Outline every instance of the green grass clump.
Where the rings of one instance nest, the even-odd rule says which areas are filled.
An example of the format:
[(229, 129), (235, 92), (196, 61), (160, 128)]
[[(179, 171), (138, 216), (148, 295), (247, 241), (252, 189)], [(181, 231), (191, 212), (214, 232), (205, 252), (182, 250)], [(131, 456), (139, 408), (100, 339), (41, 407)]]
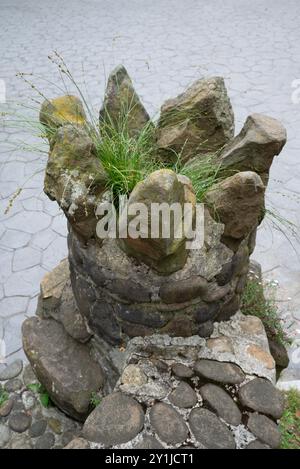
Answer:
[(94, 408), (95, 408), (100, 405), (102, 400), (100, 396), (95, 392), (93, 392), (90, 399), (90, 403), (93, 407)]
[(266, 298), (264, 294), (264, 287), (261, 281), (257, 279), (249, 279), (246, 285), (242, 297), (241, 308), (242, 314), (257, 316), (263, 323), (268, 337), (285, 346), (289, 345), (289, 341), (281, 323), (279, 311), (273, 294), (271, 294)]
[(46, 408), (50, 407), (52, 404), (52, 402), (48, 393), (44, 387), (39, 383), (32, 383), (27, 385), (27, 388), (39, 396), (39, 399), (42, 406)]
[(286, 407), (283, 415), (281, 419), (279, 424), (279, 428), (281, 433), (281, 449), (300, 449), (300, 392), (296, 389), (291, 389), (285, 393), (286, 399)]
[(0, 407), (8, 400), (9, 396), (7, 392), (0, 386)]

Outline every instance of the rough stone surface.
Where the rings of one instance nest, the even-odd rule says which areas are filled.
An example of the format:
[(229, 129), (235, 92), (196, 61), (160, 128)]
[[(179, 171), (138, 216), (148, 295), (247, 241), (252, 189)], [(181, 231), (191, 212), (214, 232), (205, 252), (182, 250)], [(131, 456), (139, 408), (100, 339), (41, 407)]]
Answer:
[(279, 419), (282, 415), (284, 410), (284, 401), (283, 394), (277, 389), (268, 381), (264, 379), (260, 378), (256, 378), (241, 387), (239, 393), (239, 398), (242, 404), (247, 407), (255, 411), (267, 414), (275, 418), (275, 419)]
[(55, 443), (55, 438), (53, 434), (49, 432), (46, 433), (38, 438), (37, 439), (35, 443), (35, 449), (51, 449)]
[(176, 154), (180, 154), (183, 161), (186, 161), (194, 156), (206, 155), (215, 151), (222, 147), (234, 135), (234, 119), (232, 110), (223, 79), (219, 77), (214, 77), (196, 81), (186, 91), (175, 98), (167, 100), (162, 107), (158, 125), (157, 140), (157, 144), (159, 153), (163, 159), (172, 161), (176, 158)]
[(272, 448), (279, 448), (281, 439), (281, 434), (277, 425), (272, 420), (265, 416), (256, 413), (252, 413), (249, 417), (247, 424), (247, 426), (252, 433), (264, 443), (268, 444)]
[(289, 364), (289, 358), (288, 353), (284, 345), (273, 339), (268, 338), (270, 352), (276, 364), (279, 368), (287, 368)]
[(100, 114), (100, 127), (105, 136), (113, 125), (116, 129), (120, 129), (120, 126), (126, 122), (126, 128), (130, 136), (137, 136), (139, 132), (143, 129), (150, 119), (148, 114), (141, 102), (134, 88), (131, 80), (124, 66), (123, 65), (119, 65), (111, 72), (108, 78), (107, 87), (105, 93), (104, 102)]
[(201, 408), (197, 409), (193, 409), (189, 417), (189, 424), (193, 434), (198, 442), (208, 449), (235, 449), (235, 442), (232, 434), (225, 424), (220, 421), (217, 416), (208, 410)]
[(225, 224), (224, 235), (236, 239), (245, 238), (255, 226), (259, 223), (263, 216), (265, 187), (260, 177), (254, 172), (248, 171), (244, 171), (227, 178), (213, 186), (205, 195), (205, 202), (209, 205), (212, 215)]
[(21, 412), (17, 412), (12, 414), (11, 415), (9, 419), (9, 425), (12, 430), (19, 433), (22, 433), (27, 430), (31, 423), (31, 416)]
[(135, 449), (163, 449), (163, 446), (159, 443), (157, 439), (150, 435), (145, 435), (142, 439), (141, 441), (136, 444)]
[(237, 405), (228, 393), (218, 386), (211, 384), (206, 384), (200, 388), (200, 393), (205, 402), (209, 405), (215, 413), (229, 424), (236, 426), (240, 424), (241, 422), (242, 415)]
[(126, 385), (142, 386), (142, 385), (147, 383), (147, 377), (140, 367), (139, 367), (135, 365), (128, 365), (124, 370), (121, 377), (121, 383)]
[(76, 438), (72, 440), (63, 448), (66, 449), (89, 449), (90, 447), (90, 445), (88, 441), (82, 438)]
[(0, 448), (1, 448), (7, 444), (10, 438), (10, 431), (8, 427), (1, 423), (0, 424)]
[(18, 359), (13, 362), (8, 366), (2, 370), (0, 372), (0, 381), (3, 381), (8, 380), (17, 377), (21, 372), (23, 367), (23, 363), (22, 360)]
[(198, 399), (196, 394), (192, 387), (187, 383), (183, 382), (181, 382), (177, 387), (168, 397), (169, 401), (177, 407), (182, 408), (190, 408), (196, 405)]
[(274, 369), (275, 366), (275, 362), (271, 354), (262, 349), (260, 346), (254, 344), (248, 346), (246, 352), (250, 355), (260, 362), (261, 362), (269, 369)]
[(243, 382), (245, 378), (243, 371), (236, 365), (231, 363), (221, 363), (216, 361), (203, 359), (196, 362), (194, 369), (196, 374), (202, 378), (218, 382), (229, 384), (239, 384)]
[(127, 442), (136, 436), (142, 430), (144, 423), (144, 414), (141, 406), (132, 398), (120, 393), (113, 393), (103, 399), (101, 403), (89, 416), (85, 422), (83, 429), (83, 436), (87, 439), (94, 442), (101, 443), (108, 446)]
[(14, 400), (12, 399), (8, 399), (7, 401), (3, 403), (0, 407), (0, 417), (5, 417), (9, 415), (14, 405)]
[(191, 378), (194, 374), (193, 370), (185, 365), (181, 363), (174, 363), (172, 366), (172, 371), (174, 375), (178, 378), (183, 379), (187, 378)]
[(260, 450), (263, 449), (270, 449), (270, 447), (263, 443), (262, 443), (258, 440), (253, 440), (252, 442), (247, 445), (245, 449), (249, 450), (250, 449)]
[(169, 405), (165, 403), (157, 403), (151, 408), (150, 415), (150, 422), (160, 439), (169, 444), (182, 443), (187, 438), (188, 434), (188, 428), (181, 415), (174, 409)]
[(76, 418), (81, 419), (85, 418), (89, 409), (91, 393), (97, 391), (103, 386), (104, 378), (101, 368), (90, 358), (88, 349), (83, 345), (77, 342), (65, 333), (62, 326), (53, 320), (43, 320), (36, 318), (30, 318), (23, 323), (23, 338), (24, 350), (37, 376), (47, 390), (52, 399), (62, 410)]

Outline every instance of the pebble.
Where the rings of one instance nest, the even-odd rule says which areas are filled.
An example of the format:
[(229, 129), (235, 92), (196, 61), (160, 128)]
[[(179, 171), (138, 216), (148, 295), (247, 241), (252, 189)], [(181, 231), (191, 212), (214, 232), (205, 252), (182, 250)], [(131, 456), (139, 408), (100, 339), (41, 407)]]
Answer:
[(174, 444), (183, 443), (186, 439), (188, 435), (188, 428), (185, 422), (182, 417), (173, 407), (168, 404), (161, 402), (156, 404), (151, 408), (150, 413), (150, 422), (160, 439), (169, 444)]
[(9, 399), (3, 403), (0, 408), (0, 417), (5, 417), (9, 415), (14, 405), (14, 401), (13, 399)]
[(90, 447), (89, 442), (86, 440), (82, 438), (78, 437), (79, 438), (75, 438), (68, 443), (64, 448), (65, 449), (89, 449)]
[(234, 364), (225, 362), (219, 362), (214, 360), (202, 359), (196, 362), (194, 369), (197, 375), (208, 380), (219, 382), (226, 384), (239, 384), (243, 382), (245, 378), (245, 376), (241, 368)]
[(16, 432), (21, 433), (27, 430), (29, 427), (31, 423), (31, 417), (26, 414), (21, 412), (17, 412), (10, 415), (9, 421), (9, 425), (12, 430)]
[(238, 395), (241, 402), (244, 406), (258, 412), (266, 414), (278, 419), (282, 416), (285, 407), (283, 394), (270, 382), (268, 380), (260, 378), (255, 378), (240, 388)]
[(180, 408), (190, 408), (196, 405), (197, 401), (197, 396), (195, 392), (191, 386), (187, 383), (185, 382), (181, 382), (177, 387), (177, 388), (173, 390), (169, 396), (169, 401), (176, 406)]
[(192, 369), (185, 365), (180, 363), (174, 363), (171, 368), (174, 375), (180, 379), (189, 378), (193, 377), (194, 373)]
[(22, 381), (19, 379), (12, 379), (8, 381), (7, 381), (4, 386), (4, 389), (8, 392), (12, 393), (20, 390), (21, 388), (22, 390), (23, 385)]
[(23, 368), (23, 364), (22, 360), (18, 359), (19, 360), (16, 360), (5, 368), (0, 372), (0, 381), (4, 381), (9, 380), (18, 376), (21, 372)]
[(223, 422), (222, 423), (215, 414), (204, 408), (196, 408), (191, 411), (189, 418), (189, 425), (197, 441), (208, 449), (235, 449), (235, 441), (233, 435)]
[(55, 438), (53, 434), (49, 432), (48, 432), (43, 435), (39, 437), (36, 441), (35, 445), (35, 449), (50, 449), (54, 446), (55, 442)]
[(5, 425), (4, 424), (0, 424), (0, 448), (3, 448), (8, 442), (10, 438), (10, 432), (9, 428)]
[(237, 405), (229, 394), (224, 390), (220, 387), (213, 384), (206, 384), (200, 388), (200, 393), (203, 399), (216, 414), (221, 418), (231, 425), (236, 426), (241, 423), (242, 415)]
[(263, 415), (256, 413), (252, 413), (249, 417), (247, 424), (248, 429), (261, 441), (266, 444), (275, 449), (280, 446), (281, 438), (281, 434), (278, 427), (274, 421)]
[(47, 422), (45, 419), (42, 419), (35, 421), (32, 425), (29, 431), (30, 436), (33, 438), (35, 438), (41, 436), (45, 431), (47, 426)]
[(61, 434), (62, 432), (62, 427), (61, 422), (57, 419), (53, 418), (49, 418), (48, 421), (48, 425), (51, 430), (56, 434)]

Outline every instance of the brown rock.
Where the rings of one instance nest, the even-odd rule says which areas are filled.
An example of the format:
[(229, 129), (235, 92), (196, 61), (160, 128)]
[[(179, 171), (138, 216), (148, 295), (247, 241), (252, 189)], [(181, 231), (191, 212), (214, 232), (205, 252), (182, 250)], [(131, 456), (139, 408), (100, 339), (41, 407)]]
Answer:
[(247, 346), (246, 350), (249, 355), (253, 357), (264, 365), (266, 368), (271, 369), (275, 368), (275, 363), (273, 358), (272, 355), (264, 350), (260, 347), (254, 344)]

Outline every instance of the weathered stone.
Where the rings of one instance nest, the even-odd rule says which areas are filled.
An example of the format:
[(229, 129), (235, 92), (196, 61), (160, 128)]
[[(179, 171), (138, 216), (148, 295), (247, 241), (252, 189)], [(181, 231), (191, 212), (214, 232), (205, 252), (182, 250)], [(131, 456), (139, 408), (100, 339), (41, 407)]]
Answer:
[(157, 145), (159, 154), (164, 160), (171, 161), (176, 160), (176, 155), (180, 154), (182, 161), (186, 161), (195, 156), (207, 155), (214, 152), (219, 149), (233, 137), (234, 131), (234, 119), (232, 109), (223, 80), (220, 76), (196, 81), (184, 93), (173, 99), (166, 101), (162, 107), (157, 132)]
[(140, 442), (137, 443), (134, 448), (137, 449), (163, 449), (163, 447), (158, 441), (156, 438), (150, 435), (145, 435)]
[(55, 442), (55, 438), (53, 434), (49, 432), (48, 432), (43, 435), (39, 437), (36, 441), (35, 445), (35, 449), (50, 449), (54, 446)]
[(193, 369), (181, 363), (174, 363), (171, 368), (173, 373), (177, 378), (182, 379), (189, 378), (193, 377), (194, 374)]
[(147, 383), (147, 377), (140, 367), (136, 365), (128, 365), (124, 370), (121, 377), (121, 383), (123, 384), (137, 386), (142, 386), (142, 385)]
[(216, 318), (217, 321), (226, 321), (230, 319), (239, 309), (241, 300), (240, 295), (235, 294), (231, 296), (230, 295), (229, 299), (224, 302), (220, 308), (220, 310)]
[(67, 444), (64, 448), (65, 449), (89, 449), (90, 447), (90, 445), (88, 441), (83, 438), (77, 437), (79, 438), (75, 438)]
[(5, 417), (9, 415), (14, 405), (14, 401), (13, 399), (9, 399), (3, 403), (0, 407), (0, 417)]
[(248, 444), (248, 445), (244, 448), (248, 450), (252, 449), (257, 450), (266, 449), (270, 449), (270, 447), (269, 446), (262, 443), (258, 440), (254, 440)]
[(181, 415), (174, 409), (169, 405), (165, 403), (161, 402), (156, 404), (151, 408), (149, 416), (150, 418), (150, 422), (155, 431), (161, 440), (169, 444), (174, 444), (181, 443), (185, 441), (188, 435), (188, 428)]
[(118, 392), (109, 395), (102, 400), (101, 405), (97, 407), (89, 416), (86, 421), (83, 428), (83, 435), (87, 440), (100, 443), (109, 446), (127, 442), (134, 438), (141, 430), (144, 424), (144, 414), (141, 406), (134, 399)]
[(109, 76), (103, 105), (100, 111), (100, 129), (105, 136), (110, 130), (113, 125), (117, 131), (122, 131), (125, 124), (128, 132), (129, 136), (135, 136), (143, 129), (150, 119), (148, 114), (135, 91), (131, 80), (124, 66), (120, 65), (114, 69)]
[(223, 336), (215, 338), (211, 338), (207, 340), (206, 345), (209, 349), (216, 351), (214, 352), (223, 353), (233, 353), (234, 351), (231, 340), (227, 337)]
[(118, 295), (125, 300), (130, 301), (135, 303), (150, 302), (150, 291), (141, 284), (135, 283), (128, 279), (122, 279), (118, 278), (107, 282), (107, 288), (114, 293)]
[(119, 304), (119, 306), (117, 309), (117, 317), (124, 321), (131, 323), (140, 324), (149, 327), (155, 328), (159, 328), (165, 325), (169, 318), (164, 317), (161, 313), (157, 311), (153, 311), (145, 309), (144, 310), (142, 306), (134, 305), (135, 306)]
[(117, 322), (114, 307), (109, 303), (105, 301), (98, 300), (91, 306), (90, 314), (88, 318), (88, 322), (91, 330), (107, 341), (111, 344), (119, 344), (122, 339), (121, 325)]
[(245, 378), (243, 371), (236, 365), (231, 363), (219, 362), (214, 360), (202, 359), (196, 362), (194, 367), (195, 373), (199, 376), (208, 380), (214, 381), (226, 384), (239, 384), (243, 382)]
[[(132, 204), (143, 203), (146, 210), (145, 218), (149, 222), (140, 224), (140, 238), (133, 238), (129, 236), (121, 240), (120, 245), (126, 252), (161, 272), (170, 273), (183, 267), (186, 261), (187, 255), (184, 244), (185, 240), (183, 229), (183, 217), (179, 220), (166, 217), (159, 217), (159, 209), (154, 210), (155, 204), (159, 204), (166, 203), (170, 205), (175, 203), (182, 209), (185, 198), (184, 185), (179, 181), (175, 172), (167, 169), (163, 169), (152, 172), (145, 180), (138, 183), (133, 190), (129, 198), (128, 205), (128, 213)], [(124, 227), (127, 231), (127, 226), (121, 216), (120, 224), (124, 224)], [(128, 216), (128, 225), (132, 222), (133, 216)], [(151, 215), (151, 210), (157, 219), (157, 224)], [(157, 236), (153, 231), (155, 225), (157, 228)], [(168, 236), (164, 235), (166, 229), (168, 232)], [(181, 234), (179, 237), (179, 229)]]
[(40, 307), (43, 309), (41, 310), (46, 312), (50, 310), (58, 307), (61, 301), (62, 293), (69, 278), (70, 273), (69, 270), (69, 263), (67, 258), (61, 261), (53, 270), (45, 274), (41, 282), (41, 300)]
[(208, 287), (208, 282), (203, 278), (199, 276), (195, 277), (192, 277), (188, 279), (179, 281), (173, 281), (168, 283), (164, 283), (160, 288), (159, 294), (162, 300), (166, 303), (182, 303), (198, 297), (203, 295), (207, 291)]
[(23, 364), (22, 360), (18, 359), (13, 362), (5, 368), (4, 369), (0, 371), (0, 381), (4, 381), (17, 377), (21, 372), (23, 368)]
[(248, 429), (260, 440), (268, 445), (272, 448), (277, 448), (280, 446), (281, 438), (281, 434), (278, 427), (274, 421), (265, 416), (256, 413), (252, 413), (249, 417), (247, 424)]
[(217, 301), (217, 303), (212, 303), (208, 304), (204, 303), (198, 306), (193, 314), (195, 321), (201, 324), (201, 323), (205, 323), (208, 321), (214, 320), (214, 319), (217, 315), (220, 309), (220, 305)]
[(49, 418), (48, 421), (48, 425), (51, 430), (56, 434), (58, 435), (62, 433), (63, 429), (62, 430), (62, 425), (61, 421), (55, 418)]
[(274, 156), (280, 153), (286, 141), (286, 130), (279, 121), (270, 117), (260, 114), (251, 114), (247, 119), (240, 133), (231, 141), (224, 148), (219, 158), (222, 168), (235, 171), (254, 171), (263, 176), (268, 174), (269, 169), (272, 163)]
[(202, 295), (202, 299), (206, 302), (210, 303), (214, 303), (218, 302), (227, 295), (230, 291), (230, 286), (231, 285), (227, 284), (223, 286), (219, 286), (214, 283), (210, 283), (212, 284), (209, 284), (207, 289), (205, 293)]
[(193, 336), (196, 331), (195, 325), (193, 323), (192, 319), (185, 314), (175, 314), (174, 316), (162, 330), (162, 332), (171, 336), (175, 336), (186, 337)]
[(242, 405), (255, 411), (267, 414), (278, 420), (282, 415), (284, 410), (284, 399), (282, 393), (274, 387), (272, 383), (267, 380), (260, 378), (255, 378), (240, 388), (238, 395)]
[(12, 393), (18, 391), (22, 388), (23, 384), (21, 380), (19, 379), (14, 379), (7, 381), (4, 386), (5, 391)]
[(31, 409), (34, 408), (34, 407), (36, 403), (36, 399), (34, 395), (31, 391), (24, 391), (22, 394), (22, 402), (26, 411)]
[(2, 448), (9, 442), (11, 433), (9, 428), (5, 425), (0, 423), (0, 448)]
[(26, 387), (27, 386), (31, 384), (38, 384), (38, 381), (35, 374), (34, 373), (30, 364), (27, 364), (24, 368), (23, 377), (23, 381)]
[(174, 405), (180, 408), (189, 408), (195, 406), (197, 402), (197, 396), (195, 392), (192, 387), (188, 384), (184, 382), (182, 382), (176, 387), (178, 388), (174, 389), (168, 397), (169, 401)]
[(214, 328), (213, 321), (208, 321), (203, 323), (198, 326), (197, 334), (201, 337), (205, 338), (210, 337), (213, 332)]
[(233, 175), (214, 185), (205, 195), (205, 202), (210, 207), (211, 213), (216, 219), (225, 225), (224, 236), (231, 237), (236, 239), (245, 238), (260, 221), (263, 216), (264, 206), (264, 197), (265, 187), (260, 177), (256, 173), (249, 171), (245, 171)]
[(252, 345), (248, 345), (246, 351), (247, 352), (249, 356), (253, 357), (260, 362), (267, 368), (270, 369), (274, 369), (275, 367), (275, 363), (273, 358), (271, 354), (267, 352), (257, 345), (253, 344)]
[(81, 125), (85, 124), (86, 120), (85, 112), (83, 106), (81, 102), (77, 97), (70, 95), (66, 95), (60, 97), (49, 100), (45, 100), (42, 105), (40, 113), (40, 122), (46, 126), (50, 132), (49, 135), (50, 137), (57, 128), (67, 124), (77, 125)]
[(11, 414), (9, 418), (9, 427), (14, 431), (20, 433), (22, 433), (28, 429), (31, 424), (31, 416), (26, 414), (22, 412), (18, 412)]
[(207, 402), (210, 407), (218, 416), (224, 420), (229, 424), (236, 426), (240, 424), (241, 422), (242, 415), (237, 405), (228, 393), (218, 386), (211, 384), (206, 384), (200, 388), (200, 393), (205, 402)]
[(36, 438), (40, 436), (45, 432), (47, 425), (47, 420), (45, 419), (39, 419), (32, 424), (29, 431), (29, 436), (30, 434), (31, 438)]
[(36, 318), (29, 318), (23, 324), (22, 329), (24, 350), (40, 381), (47, 390), (52, 400), (65, 412), (78, 419), (84, 419), (89, 411), (90, 399), (92, 392), (97, 392), (103, 384), (104, 380), (101, 368), (90, 358), (88, 349), (84, 345), (80, 344), (66, 334), (62, 326), (54, 320), (43, 320)]
[(23, 450), (28, 449), (32, 449), (32, 443), (30, 439), (25, 432), (21, 434), (14, 434), (9, 446), (9, 448), (13, 450), (17, 449), (21, 449)]
[(225, 424), (219, 420), (217, 416), (208, 410), (203, 408), (196, 408), (191, 411), (189, 418), (189, 424), (193, 434), (198, 442), (208, 449), (235, 449), (235, 441), (232, 434)]
[(250, 335), (257, 334), (262, 334), (264, 330), (264, 327), (261, 320), (257, 317), (253, 316), (248, 316), (248, 315), (242, 317), (239, 322), (239, 325), (242, 331)]
[(287, 368), (289, 364), (289, 357), (286, 349), (284, 345), (280, 343), (275, 339), (271, 339), (269, 336), (268, 340), (270, 351), (271, 354), (277, 366), (281, 368)]

